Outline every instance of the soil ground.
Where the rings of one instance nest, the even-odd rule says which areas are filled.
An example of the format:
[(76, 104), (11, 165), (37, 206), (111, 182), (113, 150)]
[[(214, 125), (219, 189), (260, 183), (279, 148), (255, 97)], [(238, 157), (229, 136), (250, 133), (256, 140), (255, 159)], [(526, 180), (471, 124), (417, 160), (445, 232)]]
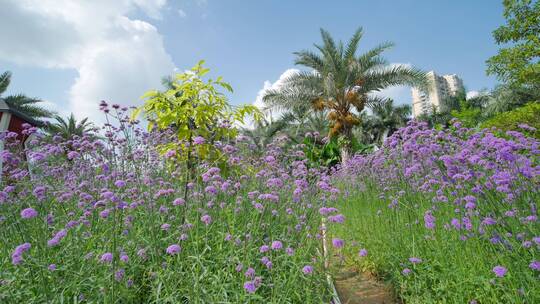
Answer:
[(335, 272), (334, 277), (335, 286), (342, 304), (396, 304), (400, 303), (394, 296), (390, 287), (386, 284), (379, 281), (373, 276), (368, 273), (362, 273), (352, 269), (342, 269)]

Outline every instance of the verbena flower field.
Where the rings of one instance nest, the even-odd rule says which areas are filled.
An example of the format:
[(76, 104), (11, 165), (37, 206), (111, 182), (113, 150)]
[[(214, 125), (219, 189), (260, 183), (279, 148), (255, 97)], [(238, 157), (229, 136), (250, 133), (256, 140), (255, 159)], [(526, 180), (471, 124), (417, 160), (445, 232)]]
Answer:
[[(323, 206), (330, 207), (337, 194), (322, 171), (308, 168), (302, 150), (284, 149), (287, 139), (278, 140), (259, 156), (241, 135), (229, 143), (214, 143), (226, 156), (228, 165), (222, 169), (202, 163), (194, 169), (194, 181), (186, 184), (181, 182), (185, 169), (175, 165), (176, 152), (172, 151), (162, 154), (157, 151), (161, 143), (175, 141), (174, 132), (145, 132), (127, 118), (126, 110), (116, 106), (107, 117), (118, 116), (117, 128), (110, 124), (105, 125), (105, 138), (80, 137), (66, 142), (57, 136), (48, 142), (43, 138), (34, 139), (25, 159), (14, 149), (20, 146), (15, 133), (5, 134), (7, 150), (3, 152), (4, 180), (9, 185), (0, 192), (0, 230), (2, 234), (0, 284), (0, 303), (86, 302), (183, 303), (309, 303), (330, 302), (330, 295), (323, 266), (321, 247), (321, 216), (318, 210)], [(337, 209), (327, 209), (329, 216), (336, 215)], [(204, 144), (204, 138), (197, 138), (193, 144)], [(26, 128), (24, 134), (36, 132), (35, 128)]]
[[(129, 109), (104, 105), (110, 123), (103, 126), (105, 137), (85, 136), (67, 140), (37, 136), (23, 154), (16, 133), (3, 134), (7, 149), (2, 153), (5, 187), (0, 193), (0, 226), (2, 235), (0, 285), (1, 303), (89, 302), (126, 303), (329, 303), (333, 294), (327, 282), (322, 243), (323, 221), (330, 232), (328, 243), (334, 253), (393, 282), (400, 297), (407, 303), (428, 303), (444, 301), (459, 303), (532, 303), (538, 300), (540, 229), (537, 216), (540, 144), (537, 140), (525, 137), (518, 132), (509, 132), (506, 139), (495, 137), (489, 130), (477, 131), (461, 128), (457, 121), (451, 129), (439, 131), (414, 122), (394, 133), (380, 150), (367, 156), (356, 156), (337, 169), (312, 168), (304, 153), (305, 146), (292, 144), (286, 137), (279, 137), (263, 151), (259, 151), (242, 136), (223, 142), (208, 143), (204, 137), (193, 138), (193, 157), (197, 159), (197, 145), (213, 144), (223, 155), (219, 166), (201, 161), (191, 171), (193, 179), (187, 183), (185, 167), (178, 165), (178, 150), (161, 151), (160, 146), (187, 145), (176, 138), (173, 130), (146, 132), (126, 116)], [(24, 132), (28, 136), (37, 130), (28, 125)]]
[(464, 128), (456, 121), (450, 129), (441, 131), (427, 128), (426, 124), (413, 122), (392, 135), (386, 142), (382, 149), (370, 155), (354, 157), (336, 176), (336, 183), (343, 192), (338, 207), (347, 217), (343, 226), (332, 230), (334, 234), (344, 237), (349, 246), (337, 253), (358, 266), (389, 278), (405, 303), (538, 303), (540, 299), (539, 281), (540, 277), (540, 226), (538, 222), (538, 205), (540, 201), (540, 144), (537, 140), (524, 137), (520, 132), (508, 131), (505, 138), (495, 137), (490, 130), (477, 130)]

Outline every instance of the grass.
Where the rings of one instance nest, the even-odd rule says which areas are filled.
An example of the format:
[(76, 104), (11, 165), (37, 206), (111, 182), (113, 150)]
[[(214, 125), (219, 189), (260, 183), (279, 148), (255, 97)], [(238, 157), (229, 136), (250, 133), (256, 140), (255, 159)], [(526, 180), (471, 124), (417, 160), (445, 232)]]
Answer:
[[(529, 260), (537, 255), (537, 248), (527, 249), (514, 242), (515, 251), (504, 250), (480, 237), (471, 237), (465, 241), (461, 239), (459, 234), (441, 227), (433, 230), (425, 229), (423, 219), (424, 211), (432, 206), (431, 197), (408, 188), (400, 199), (399, 206), (393, 209), (388, 208), (391, 198), (397, 191), (385, 191), (379, 186), (367, 180), (362, 189), (350, 189), (350, 195), (337, 204), (347, 219), (343, 225), (333, 227), (332, 233), (355, 245), (347, 247), (342, 251), (347, 263), (355, 264), (362, 269), (372, 271), (379, 275), (381, 279), (390, 281), (399, 296), (406, 303), (467, 303), (476, 301), (480, 303), (533, 303), (540, 298), (537, 275), (527, 267)], [(437, 224), (450, 222), (455, 215), (454, 208), (451, 204), (439, 204)], [(512, 270), (503, 278), (495, 277), (492, 268), (496, 265), (503, 265)], [(357, 254), (360, 248), (365, 248), (369, 251), (367, 257), (361, 257)], [(423, 259), (421, 263), (413, 264), (408, 260), (411, 256)], [(538, 193), (531, 192), (529, 198), (539, 200)], [(394, 189), (407, 189), (405, 182)], [(405, 268), (411, 269), (411, 273), (407, 275), (403, 274)]]

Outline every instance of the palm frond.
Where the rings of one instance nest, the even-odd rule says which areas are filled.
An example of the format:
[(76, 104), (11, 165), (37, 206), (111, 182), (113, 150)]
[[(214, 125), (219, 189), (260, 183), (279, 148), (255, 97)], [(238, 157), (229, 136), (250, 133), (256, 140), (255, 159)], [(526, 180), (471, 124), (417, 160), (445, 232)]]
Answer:
[(12, 75), (10, 71), (5, 71), (4, 73), (0, 74), (0, 95), (5, 92), (10, 83), (11, 77)]
[(366, 97), (366, 101), (365, 106), (371, 109), (375, 112), (376, 111), (384, 111), (383, 109), (385, 104), (392, 101), (390, 98), (379, 96), (374, 95)]
[(36, 98), (31, 98), (26, 96), (22, 94), (16, 94), (18, 95), (13, 95), (5, 97), (4, 99), (7, 104), (16, 110), (36, 119), (43, 118), (48, 118), (53, 117), (55, 113), (40, 106), (36, 104), (44, 101)]
[(312, 100), (318, 97), (322, 94), (322, 88), (320, 88), (320, 76), (314, 73), (303, 72), (294, 74), (285, 79), (281, 88), (277, 89), (270, 89), (266, 91), (263, 97), (263, 102), (270, 108), (285, 110), (300, 108), (310, 104)]
[(85, 118), (78, 122), (77, 121), (73, 113), (71, 113), (67, 120), (57, 114), (54, 118), (56, 121), (47, 123), (46, 130), (50, 135), (58, 135), (66, 139), (70, 139), (74, 136), (81, 136), (85, 135), (96, 136), (95, 132), (98, 130), (92, 123), (88, 121), (88, 118)]
[(352, 60), (355, 56), (356, 52), (358, 48), (358, 45), (363, 35), (363, 28), (359, 27), (355, 32), (349, 41), (347, 45), (346, 50), (344, 56), (346, 61), (348, 61)]
[(426, 88), (428, 84), (428, 80), (425, 73), (421, 70), (414, 68), (400, 65), (396, 66), (376, 69), (368, 72), (366, 75), (364, 90), (374, 91), (378, 91), (392, 86), (405, 85), (418, 87), (422, 89)]
[(173, 89), (174, 87), (173, 85), (174, 81), (174, 77), (170, 75), (169, 75), (161, 78), (161, 84), (167, 89)]
[(395, 43), (389, 42), (384, 42), (373, 48), (364, 53), (358, 57), (357, 62), (360, 67), (361, 67), (362, 71), (366, 71), (374, 67), (382, 65), (387, 64), (386, 60), (380, 57), (383, 52), (393, 47)]
[(324, 60), (318, 55), (312, 52), (307, 50), (304, 50), (299, 52), (295, 52), (292, 54), (296, 55), (295, 64), (299, 65), (303, 65), (307, 67), (309, 67), (315, 70), (322, 70), (324, 67)]
[(11, 95), (4, 98), (4, 100), (12, 106), (16, 107), (17, 106), (21, 106), (25, 105), (34, 104), (41, 102), (44, 102), (41, 100), (36, 98), (32, 98), (27, 96), (23, 94), (17, 94), (15, 95)]

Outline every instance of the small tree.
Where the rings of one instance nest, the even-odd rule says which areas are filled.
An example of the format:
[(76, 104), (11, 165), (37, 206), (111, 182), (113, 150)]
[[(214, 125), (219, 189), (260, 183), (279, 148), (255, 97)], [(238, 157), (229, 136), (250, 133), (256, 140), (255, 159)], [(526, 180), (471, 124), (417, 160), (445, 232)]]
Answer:
[(144, 105), (136, 109), (131, 117), (135, 118), (142, 111), (149, 122), (149, 130), (163, 130), (172, 128), (179, 142), (172, 142), (164, 144), (160, 147), (162, 154), (173, 150), (174, 159), (176, 164), (183, 162), (186, 166), (185, 189), (185, 198), (187, 198), (187, 185), (194, 177), (193, 172), (196, 160), (200, 161), (219, 162), (223, 160), (224, 156), (214, 144), (219, 141), (226, 141), (235, 137), (239, 131), (232, 126), (236, 123), (244, 123), (244, 118), (248, 115), (253, 115), (255, 120), (259, 120), (262, 114), (255, 106), (249, 105), (238, 107), (233, 107), (228, 103), (225, 95), (219, 91), (219, 87), (232, 93), (232, 87), (219, 77), (215, 80), (211, 79), (203, 80), (204, 76), (209, 72), (208, 68), (203, 67), (204, 61), (200, 61), (197, 65), (187, 72), (175, 75), (168, 83), (168, 89), (164, 91), (153, 90), (148, 92), (142, 97), (145, 101)]
[(88, 118), (85, 118), (79, 121), (77, 121), (73, 113), (66, 119), (57, 115), (54, 122), (48, 122), (45, 128), (46, 132), (51, 136), (57, 135), (67, 140), (71, 139), (75, 136), (81, 137), (87, 135), (93, 137), (97, 135), (95, 134), (98, 130), (98, 128), (94, 126), (92, 122), (88, 121)]

